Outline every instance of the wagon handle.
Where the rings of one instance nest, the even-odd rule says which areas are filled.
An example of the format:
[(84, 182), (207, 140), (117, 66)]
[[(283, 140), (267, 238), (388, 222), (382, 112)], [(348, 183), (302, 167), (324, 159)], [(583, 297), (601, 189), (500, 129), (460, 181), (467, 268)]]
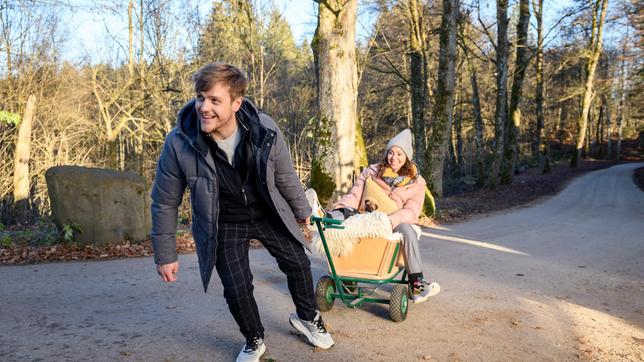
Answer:
[(320, 222), (324, 224), (325, 226), (330, 225), (341, 225), (343, 221), (341, 220), (334, 219), (330, 218), (319, 217), (315, 216), (311, 216), (311, 222)]

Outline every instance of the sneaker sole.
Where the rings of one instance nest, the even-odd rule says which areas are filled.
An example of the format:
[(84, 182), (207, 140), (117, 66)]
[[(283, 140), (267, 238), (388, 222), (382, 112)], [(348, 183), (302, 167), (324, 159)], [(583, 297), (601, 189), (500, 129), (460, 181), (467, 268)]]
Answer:
[(414, 299), (414, 297), (411, 298), (414, 303), (414, 304), (418, 304), (427, 301), (427, 299), (436, 295), (440, 293), (441, 289), (440, 290), (440, 285), (435, 286), (437, 287), (432, 288), (432, 289), (427, 295), (423, 297), (419, 297), (416, 299)]
[[(259, 362), (264, 353), (265, 353), (266, 349), (265, 343), (260, 346), (259, 357), (255, 360)], [(236, 362), (239, 362), (239, 359), (236, 359)]]
[(425, 302), (429, 297), (430, 296), (426, 296), (424, 297), (419, 297), (414, 299), (412, 296), (412, 300), (414, 304), (419, 304)]
[(294, 329), (295, 329), (306, 337), (309, 342), (310, 343), (316, 347), (318, 347), (324, 349), (328, 349), (332, 347), (333, 343), (329, 345), (323, 344), (313, 338), (313, 337), (306, 327), (302, 325), (299, 321), (295, 321), (290, 318), (289, 317), (289, 322)]

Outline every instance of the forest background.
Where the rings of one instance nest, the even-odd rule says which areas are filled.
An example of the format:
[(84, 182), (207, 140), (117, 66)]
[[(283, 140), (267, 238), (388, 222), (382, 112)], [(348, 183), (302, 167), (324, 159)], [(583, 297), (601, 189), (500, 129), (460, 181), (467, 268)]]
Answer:
[[(620, 159), (622, 139), (638, 137), (643, 130), (643, 65), (644, 5), (634, 0), (606, 0), (572, 1), (564, 6), (543, 0), (491, 1), (357, 0), (311, 2), (315, 32), (311, 39), (296, 39), (279, 6), (273, 1), (225, 0), (202, 3), (189, 0), (144, 0), (96, 1), (81, 5), (66, 1), (0, 0), (0, 223), (31, 223), (50, 214), (44, 171), (56, 165), (78, 165), (136, 172), (152, 182), (164, 136), (173, 128), (178, 110), (194, 95), (191, 76), (198, 68), (212, 61), (225, 61), (242, 67), (250, 79), (248, 97), (280, 124), (302, 183), (316, 188), (324, 202), (347, 190), (362, 167), (381, 159), (387, 140), (404, 128), (411, 128), (415, 138), (415, 158), (435, 197), (442, 197), (460, 192), (512, 183), (515, 175), (534, 165), (546, 171), (553, 161), (567, 159), (574, 168), (583, 157)], [(96, 56), (68, 49), (72, 39), (63, 15), (81, 8), (121, 20), (104, 24), (107, 35)], [(368, 17), (356, 36), (356, 18)]]

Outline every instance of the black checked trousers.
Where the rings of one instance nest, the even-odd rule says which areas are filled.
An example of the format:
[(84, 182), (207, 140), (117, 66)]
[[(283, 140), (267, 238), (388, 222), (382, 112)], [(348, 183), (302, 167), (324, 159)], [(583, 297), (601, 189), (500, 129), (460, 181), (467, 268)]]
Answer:
[(251, 224), (225, 223), (219, 223), (216, 269), (224, 286), (224, 296), (231, 312), (245, 338), (259, 337), (264, 338), (264, 330), (253, 293), (253, 277), (249, 263), (249, 239), (256, 239), (260, 241), (271, 255), (276, 258), (280, 270), (286, 274), (288, 288), (295, 306), (298, 317), (304, 320), (310, 321), (315, 317), (316, 311), (313, 282), (309, 259), (305, 254), (303, 246), (297, 240), (293, 238), (280, 221), (264, 221)]

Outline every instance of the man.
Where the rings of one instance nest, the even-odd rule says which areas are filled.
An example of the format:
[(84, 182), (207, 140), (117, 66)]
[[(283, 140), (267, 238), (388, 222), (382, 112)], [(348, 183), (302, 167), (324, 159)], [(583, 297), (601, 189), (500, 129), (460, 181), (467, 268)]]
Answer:
[(180, 111), (177, 125), (167, 136), (157, 167), (156, 177), (152, 192), (152, 215), (153, 219), (152, 240), (158, 272), (164, 282), (174, 282), (179, 269), (175, 239), (178, 209), (186, 186), (190, 188), (193, 221), (192, 228), (204, 290), (206, 292), (213, 268), (217, 270), (224, 287), (224, 298), (246, 341), (236, 361), (258, 361), (265, 350), (264, 331), (253, 294), (253, 286), (248, 254), (250, 239), (259, 239), (271, 255), (276, 258), (279, 268), (287, 275), (287, 282), (297, 313), (290, 316), (289, 322), (315, 346), (326, 349), (333, 345), (333, 341), (315, 307), (314, 290), (309, 260), (304, 251), (305, 240), (297, 224), (308, 223), (311, 211), (291, 160), (283, 135), (271, 118), (257, 110), (251, 102), (243, 97), (248, 81), (239, 69), (229, 64), (213, 63), (202, 67), (194, 76), (196, 97)]

